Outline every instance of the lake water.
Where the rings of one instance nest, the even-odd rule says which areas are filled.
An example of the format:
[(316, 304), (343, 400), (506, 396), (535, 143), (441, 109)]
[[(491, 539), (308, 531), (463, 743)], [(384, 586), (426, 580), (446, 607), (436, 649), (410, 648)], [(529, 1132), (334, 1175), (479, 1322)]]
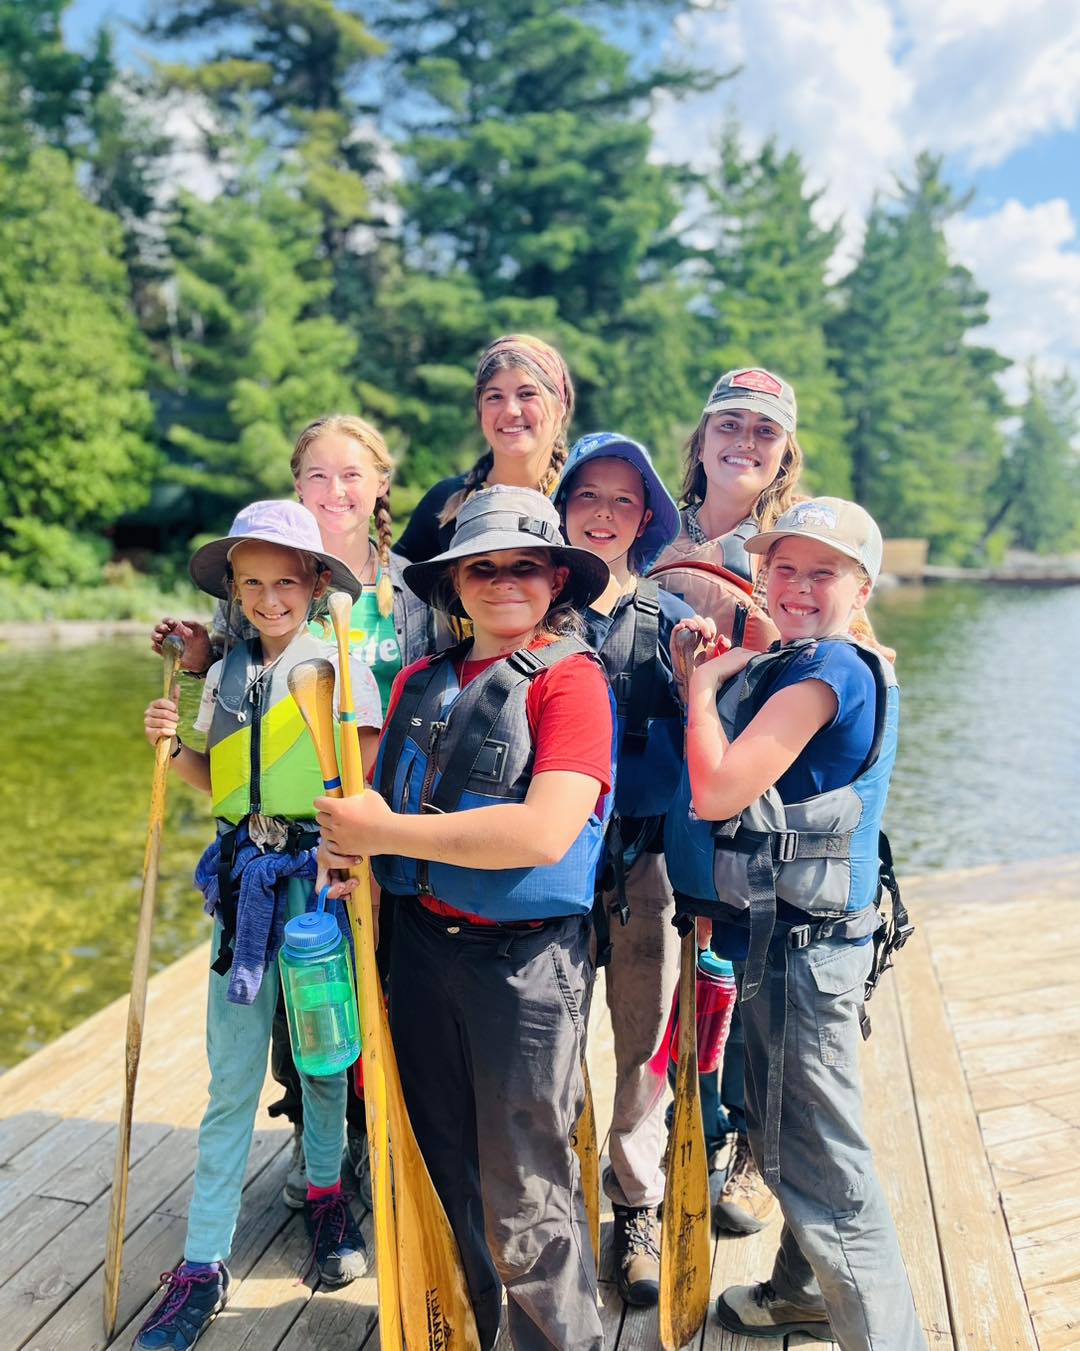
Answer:
[[(160, 691), (161, 665), (144, 640), (117, 640), (80, 647), (10, 647), (0, 652), (0, 760), (6, 771), (0, 784), (0, 875), (2, 994), (0, 998), (0, 1067), (9, 1066), (129, 989), (152, 761), (141, 731), (142, 709)], [(900, 875), (1039, 856), (1080, 849), (1080, 722), (1076, 710), (1080, 649), (1080, 587), (1046, 590), (956, 585), (891, 590), (875, 600), (872, 616), (878, 633), (897, 649), (902, 696), (902, 738), (887, 820)], [(174, 779), (170, 784), (153, 945), (154, 969), (165, 965), (208, 935), (208, 922), (190, 882), (193, 865), (211, 833), (207, 802)], [(189, 720), (197, 707), (200, 684), (184, 680), (182, 711)]]

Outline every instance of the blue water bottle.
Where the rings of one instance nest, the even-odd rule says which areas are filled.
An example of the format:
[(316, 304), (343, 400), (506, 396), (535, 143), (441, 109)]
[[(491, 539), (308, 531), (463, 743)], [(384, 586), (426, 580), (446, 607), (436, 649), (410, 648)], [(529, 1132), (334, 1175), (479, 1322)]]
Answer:
[(284, 942), (279, 954), (279, 966), (292, 1050), (297, 1069), (311, 1077), (337, 1073), (355, 1062), (360, 1052), (359, 1022), (349, 955), (336, 918), (324, 910), (328, 887), (319, 892), (316, 909), (290, 919), (284, 926)]

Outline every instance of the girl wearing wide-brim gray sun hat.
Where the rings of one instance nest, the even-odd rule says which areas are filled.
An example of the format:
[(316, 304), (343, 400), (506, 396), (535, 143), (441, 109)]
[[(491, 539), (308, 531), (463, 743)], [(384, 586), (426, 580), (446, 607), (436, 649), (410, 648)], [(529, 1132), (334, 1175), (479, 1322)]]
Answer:
[(302, 504), (287, 500), (262, 500), (250, 504), (238, 512), (227, 536), (211, 541), (199, 548), (191, 558), (188, 571), (196, 585), (205, 592), (222, 599), (230, 599), (231, 555), (237, 546), (246, 541), (257, 541), (290, 549), (312, 558), (316, 575), (324, 571), (330, 572), (330, 589), (345, 591), (355, 600), (360, 594), (361, 584), (345, 562), (325, 550), (315, 517)]
[(462, 618), (465, 614), (459, 599), (440, 584), (453, 564), (468, 557), (510, 550), (543, 548), (549, 552), (556, 566), (566, 566), (570, 573), (557, 601), (580, 611), (603, 592), (611, 575), (605, 562), (587, 551), (567, 545), (562, 534), (559, 514), (549, 498), (536, 490), (495, 484), (471, 496), (460, 509), (449, 549), (427, 561), (410, 565), (404, 571), (405, 582), (422, 601)]

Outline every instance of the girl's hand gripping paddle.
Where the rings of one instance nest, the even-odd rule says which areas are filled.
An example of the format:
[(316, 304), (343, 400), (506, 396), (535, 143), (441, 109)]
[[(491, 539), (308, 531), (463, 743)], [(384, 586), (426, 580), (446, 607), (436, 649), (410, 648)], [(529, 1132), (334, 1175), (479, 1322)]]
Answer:
[[(106, 1339), (111, 1338), (116, 1325), (122, 1262), (134, 1095), (142, 1042), (160, 847), (169, 770), (171, 737), (162, 737), (156, 745), (143, 869), (143, 881), (132, 970), (132, 982), (127, 1021), (125, 1057), (125, 1093), (118, 1129), (104, 1269), (103, 1322)], [(171, 633), (160, 645), (164, 663), (163, 698), (171, 698), (184, 648), (183, 640)]]

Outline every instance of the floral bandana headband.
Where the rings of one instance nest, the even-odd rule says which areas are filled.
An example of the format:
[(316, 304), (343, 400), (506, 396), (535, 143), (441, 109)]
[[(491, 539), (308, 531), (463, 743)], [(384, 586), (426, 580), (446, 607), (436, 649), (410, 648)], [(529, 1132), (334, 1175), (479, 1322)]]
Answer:
[(512, 364), (536, 368), (553, 395), (558, 399), (563, 410), (570, 406), (573, 393), (571, 378), (565, 362), (559, 353), (543, 340), (528, 334), (511, 334), (496, 339), (483, 353), (477, 368), (477, 383), (480, 384), (480, 373), (493, 358), (500, 356), (509, 357)]

